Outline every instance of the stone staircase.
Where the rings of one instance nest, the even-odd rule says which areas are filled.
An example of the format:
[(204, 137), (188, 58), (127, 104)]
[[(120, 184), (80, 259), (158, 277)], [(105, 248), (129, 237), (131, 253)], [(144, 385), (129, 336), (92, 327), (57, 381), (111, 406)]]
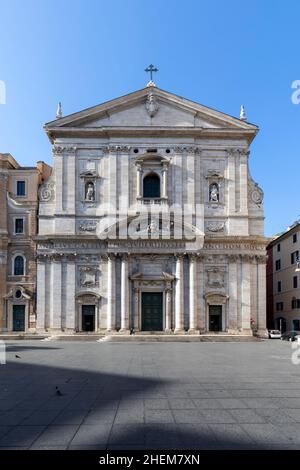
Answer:
[(253, 342), (262, 341), (262, 339), (260, 338), (248, 335), (239, 335), (217, 334), (211, 334), (193, 335), (187, 334), (179, 335), (169, 334), (171, 335), (161, 334), (144, 334), (122, 335), (117, 335), (108, 335), (103, 337), (98, 340), (98, 342), (115, 342), (119, 343), (130, 342)]
[(44, 335), (38, 334), (17, 334), (9, 333), (0, 335), (0, 340), (8, 341), (15, 340), (24, 340), (57, 341), (69, 341), (108, 342), (122, 343), (135, 342), (252, 342), (261, 341), (264, 339), (248, 335), (234, 335), (218, 333), (202, 334), (166, 334), (163, 332), (137, 332), (132, 335), (116, 333), (117, 334), (108, 335), (97, 333), (55, 334)]

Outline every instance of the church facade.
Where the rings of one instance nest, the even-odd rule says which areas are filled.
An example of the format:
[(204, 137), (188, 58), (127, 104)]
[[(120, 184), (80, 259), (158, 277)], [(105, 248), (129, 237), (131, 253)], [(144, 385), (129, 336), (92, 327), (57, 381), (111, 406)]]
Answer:
[(131, 332), (164, 332), (170, 334), (217, 332), (252, 335), (253, 330), (263, 333), (266, 327), (265, 286), (265, 250), (263, 202), (263, 192), (252, 179), (249, 170), (250, 145), (258, 131), (257, 126), (248, 123), (243, 115), (238, 119), (162, 90), (151, 81), (146, 88), (83, 111), (58, 119), (44, 125), (53, 149), (53, 174), (40, 188), (39, 233), (37, 239), (37, 331), (57, 333), (96, 332), (127, 334)]

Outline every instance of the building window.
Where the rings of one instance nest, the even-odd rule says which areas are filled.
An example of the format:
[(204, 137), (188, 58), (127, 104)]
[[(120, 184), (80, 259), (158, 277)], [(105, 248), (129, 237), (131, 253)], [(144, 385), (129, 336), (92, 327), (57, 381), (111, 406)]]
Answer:
[(283, 311), (283, 302), (277, 302), (276, 305), (276, 311)]
[(300, 307), (300, 299), (296, 299), (295, 297), (292, 298), (291, 307), (293, 309), (299, 309)]
[(297, 233), (293, 234), (293, 243), (296, 243), (297, 241)]
[(19, 276), (24, 275), (25, 273), (25, 261), (23, 256), (19, 255), (17, 255), (14, 260), (13, 266), (14, 270), (13, 268), (14, 275)]
[(276, 260), (275, 265), (276, 272), (277, 271), (281, 269), (281, 260), (279, 259), (280, 260)]
[(291, 263), (292, 265), (296, 263), (297, 263), (299, 256), (299, 251), (297, 251), (299, 250), (295, 251), (292, 253), (291, 254)]
[(17, 192), (16, 190), (17, 196), (25, 196), (26, 194), (26, 184), (24, 180), (21, 180), (17, 181)]
[(20, 289), (18, 289), (15, 293), (15, 297), (16, 299), (20, 299), (22, 297), (22, 293)]
[(295, 331), (299, 331), (300, 329), (300, 320), (298, 319), (294, 319), (292, 322), (294, 332)]
[(281, 281), (278, 281), (277, 284), (277, 292), (281, 292), (282, 288), (282, 286)]
[(22, 218), (16, 218), (15, 221), (15, 234), (23, 234), (24, 232), (24, 219)]
[(277, 245), (277, 252), (280, 252), (281, 250), (281, 246), (279, 242)]
[(293, 276), (293, 288), (297, 288), (298, 286), (298, 280), (297, 276)]
[(286, 330), (286, 322), (285, 318), (281, 317), (280, 317), (275, 320), (275, 328), (279, 330), (280, 330), (281, 333), (284, 333)]
[(160, 180), (159, 176), (155, 173), (151, 173), (146, 176), (145, 177), (143, 181), (143, 197), (146, 198), (160, 198)]

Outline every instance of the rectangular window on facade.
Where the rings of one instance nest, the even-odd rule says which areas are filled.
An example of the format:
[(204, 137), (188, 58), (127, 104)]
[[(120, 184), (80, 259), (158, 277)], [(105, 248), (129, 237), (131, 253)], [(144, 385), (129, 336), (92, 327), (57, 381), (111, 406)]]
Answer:
[(278, 281), (277, 284), (277, 292), (281, 292), (282, 288), (281, 281)]
[(276, 305), (276, 311), (282, 311), (283, 309), (283, 302), (277, 302)]
[(293, 243), (296, 243), (297, 241), (297, 234), (295, 234), (297, 233), (293, 234)]
[(24, 219), (22, 218), (16, 218), (15, 221), (15, 234), (23, 234), (24, 232)]
[(17, 196), (25, 196), (26, 194), (26, 186), (25, 181), (21, 180), (17, 181)]
[(299, 309), (300, 307), (300, 299), (297, 299), (296, 304), (296, 308)]
[(280, 260), (276, 260), (275, 265), (276, 272), (277, 271), (281, 269), (281, 260), (279, 259)]
[(281, 250), (281, 246), (279, 242), (277, 245), (277, 252), (280, 252)]
[(292, 253), (291, 254), (291, 264), (295, 264), (298, 260), (299, 256), (299, 251), (297, 251), (299, 250), (295, 251)]
[(293, 288), (297, 288), (298, 286), (298, 280), (297, 276), (293, 276)]

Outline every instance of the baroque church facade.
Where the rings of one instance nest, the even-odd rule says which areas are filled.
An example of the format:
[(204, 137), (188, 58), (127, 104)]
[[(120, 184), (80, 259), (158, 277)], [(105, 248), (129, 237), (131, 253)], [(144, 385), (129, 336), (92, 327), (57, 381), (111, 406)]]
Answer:
[(170, 334), (218, 332), (251, 335), (254, 329), (263, 335), (266, 327), (265, 287), (266, 241), (264, 234), (263, 192), (252, 179), (249, 170), (250, 145), (259, 128), (247, 122), (243, 114), (238, 119), (162, 90), (151, 81), (146, 88), (91, 108), (55, 120), (44, 125), (53, 149), (53, 171), (51, 177), (40, 187), (39, 232), (37, 238), (37, 332), (61, 333), (100, 332), (108, 334), (163, 332)]

